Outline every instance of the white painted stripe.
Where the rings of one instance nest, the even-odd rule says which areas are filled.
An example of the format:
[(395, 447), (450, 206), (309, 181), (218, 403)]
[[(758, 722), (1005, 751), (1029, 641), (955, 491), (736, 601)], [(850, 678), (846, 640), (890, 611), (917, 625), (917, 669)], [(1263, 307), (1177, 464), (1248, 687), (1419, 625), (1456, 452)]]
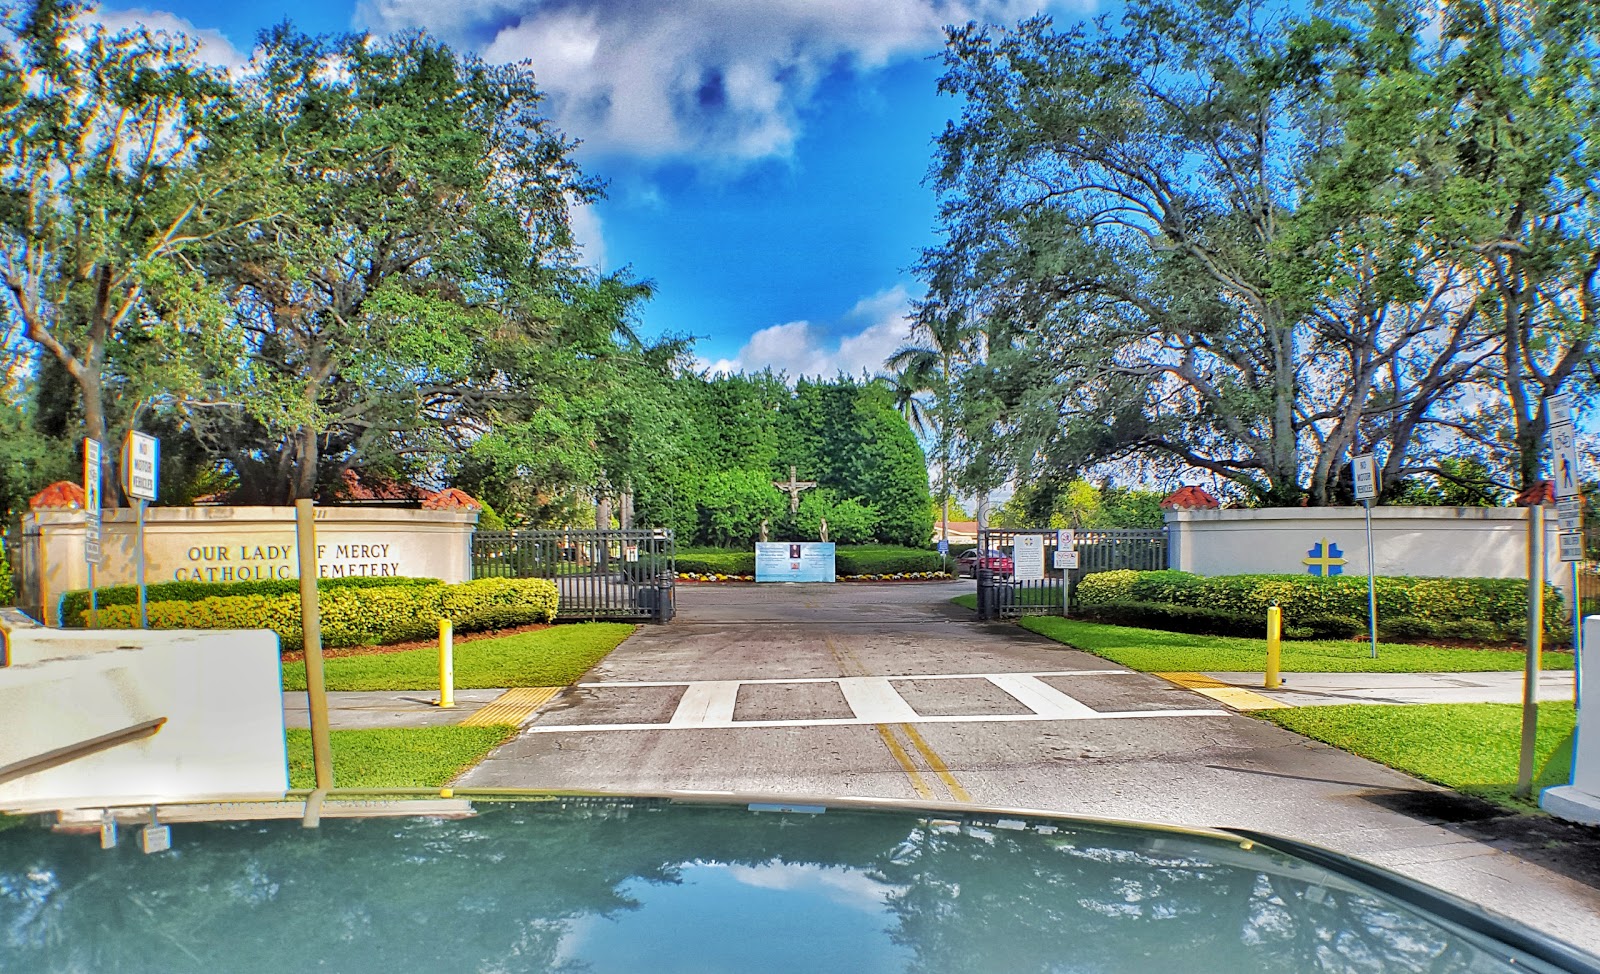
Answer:
[[(677, 680), (673, 681), (636, 681), (586, 682), (575, 685), (585, 688), (613, 688), (685, 686), (704, 681)], [(907, 681), (975, 679), (988, 679), (997, 674), (919, 674), (907, 675), (885, 674), (883, 678), (898, 681)], [(1098, 669), (1092, 670), (1057, 671), (999, 675), (1022, 675), (1036, 677), (1095, 676), (1112, 675), (1131, 675), (1133, 671), (1122, 669)], [(834, 677), (822, 678), (770, 678), (729, 681), (744, 684), (798, 684), (835, 683), (847, 678)]]
[(1076, 699), (1044, 683), (1034, 676), (1022, 674), (1002, 674), (989, 677), (989, 681), (1030, 709), (1043, 716), (1065, 719), (1075, 719), (1093, 715), (1095, 711)]
[(837, 684), (856, 718), (865, 723), (897, 723), (918, 720), (918, 715), (893, 687), (888, 679), (883, 677), (853, 677), (839, 679)]
[(708, 681), (689, 684), (670, 721), (673, 727), (690, 727), (723, 726), (732, 722), (738, 688), (740, 684), (736, 681)]
[[(822, 726), (858, 726), (883, 723), (880, 719), (843, 718), (818, 718), (820, 719), (732, 721), (715, 725), (641, 724), (535, 725), (524, 728), (523, 733), (554, 733), (702, 729), (727, 729)], [(1180, 717), (1229, 717), (1232, 711), (1193, 709), (1110, 712), (1091, 712), (1087, 716), (1071, 718), (1034, 714), (915, 716), (909, 719), (895, 721), (903, 723), (938, 723), (1021, 722)]]

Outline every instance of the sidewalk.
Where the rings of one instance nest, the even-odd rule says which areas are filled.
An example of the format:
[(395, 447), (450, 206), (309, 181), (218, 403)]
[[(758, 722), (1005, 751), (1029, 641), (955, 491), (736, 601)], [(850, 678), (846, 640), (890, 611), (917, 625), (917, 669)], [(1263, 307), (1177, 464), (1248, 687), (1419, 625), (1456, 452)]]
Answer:
[[(1221, 672), (1217, 673), (1161, 673), (1157, 675), (1243, 711), (1283, 707), (1364, 704), (1522, 703), (1524, 674), (1517, 672), (1443, 673), (1283, 673), (1278, 689), (1265, 689), (1263, 672)], [(1539, 701), (1573, 701), (1574, 671), (1548, 671), (1539, 675), (1538, 694)]]
[[(330, 729), (407, 728), (489, 723), (522, 723), (541, 705), (562, 688), (486, 689), (466, 689), (453, 692), (453, 707), (443, 708), (436, 705), (438, 690), (364, 691), (331, 691), (327, 693)], [(283, 693), (285, 727), (303, 729), (309, 728), (307, 693), (299, 691)]]

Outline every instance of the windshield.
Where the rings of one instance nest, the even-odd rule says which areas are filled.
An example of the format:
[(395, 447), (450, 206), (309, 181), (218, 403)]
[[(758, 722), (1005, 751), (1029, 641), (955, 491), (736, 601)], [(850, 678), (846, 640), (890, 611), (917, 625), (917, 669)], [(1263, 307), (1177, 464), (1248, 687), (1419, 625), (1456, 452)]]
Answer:
[(315, 833), (294, 822), (178, 825), (176, 852), (148, 858), (129, 846), (104, 853), (82, 838), (15, 829), (0, 836), (0, 970), (31, 972), (189, 972), (324, 969), (353, 974), (449, 971), (962, 971), (966, 972), (1191, 970), (1258, 971), (1487, 972), (1542, 969), (1534, 961), (1451, 929), (1359, 883), (1240, 838), (1016, 816), (811, 808), (797, 811), (600, 798), (556, 798), (543, 803), (477, 804), (476, 815), (458, 819), (329, 820)]

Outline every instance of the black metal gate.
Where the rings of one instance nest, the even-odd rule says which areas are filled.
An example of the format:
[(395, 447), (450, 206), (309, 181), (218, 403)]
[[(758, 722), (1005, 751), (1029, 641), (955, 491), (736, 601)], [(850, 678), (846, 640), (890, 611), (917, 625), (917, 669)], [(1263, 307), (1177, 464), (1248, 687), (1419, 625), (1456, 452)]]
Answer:
[(1064, 615), (1069, 611), (1072, 590), (1086, 574), (1119, 569), (1156, 570), (1167, 568), (1168, 543), (1166, 529), (1077, 529), (1072, 532), (1070, 550), (1076, 553), (1076, 567), (1070, 567), (1073, 558), (1060, 545), (1062, 532), (1055, 529), (1021, 529), (987, 528), (979, 531), (977, 577), (978, 612), (981, 619), (1011, 619), (1026, 615)]
[(556, 583), (559, 593), (558, 619), (670, 621), (675, 613), (675, 543), (672, 529), (642, 529), (638, 530), (551, 530), (475, 533), (472, 542), (472, 577), (544, 578)]

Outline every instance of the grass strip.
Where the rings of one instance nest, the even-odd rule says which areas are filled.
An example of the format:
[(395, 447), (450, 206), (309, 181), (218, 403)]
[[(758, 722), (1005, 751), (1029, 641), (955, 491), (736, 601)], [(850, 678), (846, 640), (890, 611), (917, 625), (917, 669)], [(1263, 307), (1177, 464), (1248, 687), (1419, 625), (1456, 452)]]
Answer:
[[(1057, 641), (1143, 672), (1260, 672), (1265, 668), (1266, 639), (1197, 635), (1112, 625), (1050, 616), (1032, 616), (1021, 619), (1021, 626)], [(1372, 658), (1368, 643), (1342, 640), (1283, 641), (1280, 666), (1283, 672), (1382, 672), (1393, 673), (1521, 671), (1525, 654), (1513, 651), (1448, 648), (1380, 642), (1377, 659)], [(1542, 667), (1547, 670), (1570, 670), (1573, 666), (1571, 653), (1545, 652)]]
[[(453, 647), (454, 686), (458, 689), (504, 688), (531, 686), (562, 686), (570, 684), (622, 642), (636, 627), (630, 624), (597, 622), (555, 626), (545, 629), (496, 638), (476, 639)], [(401, 690), (438, 688), (438, 652), (435, 647), (397, 652), (341, 657), (325, 660), (324, 669), (327, 689), (337, 691)], [(304, 662), (283, 663), (284, 690), (306, 690)]]
[[(477, 727), (445, 726), (414, 728), (393, 728), (331, 731), (335, 786), (345, 788), (440, 787), (482, 760), (492, 750), (510, 739), (518, 730), (514, 724)], [(309, 731), (292, 729), (286, 732), (291, 789), (308, 789), (316, 786)]]
[[(1430, 705), (1354, 705), (1303, 707), (1252, 712), (1253, 716), (1412, 775), (1523, 812), (1537, 805), (1511, 798), (1517, 775), (1522, 707), (1515, 704), (1434, 704)], [(1576, 712), (1571, 702), (1546, 702), (1539, 705), (1535, 760), (1535, 790), (1569, 783)]]

